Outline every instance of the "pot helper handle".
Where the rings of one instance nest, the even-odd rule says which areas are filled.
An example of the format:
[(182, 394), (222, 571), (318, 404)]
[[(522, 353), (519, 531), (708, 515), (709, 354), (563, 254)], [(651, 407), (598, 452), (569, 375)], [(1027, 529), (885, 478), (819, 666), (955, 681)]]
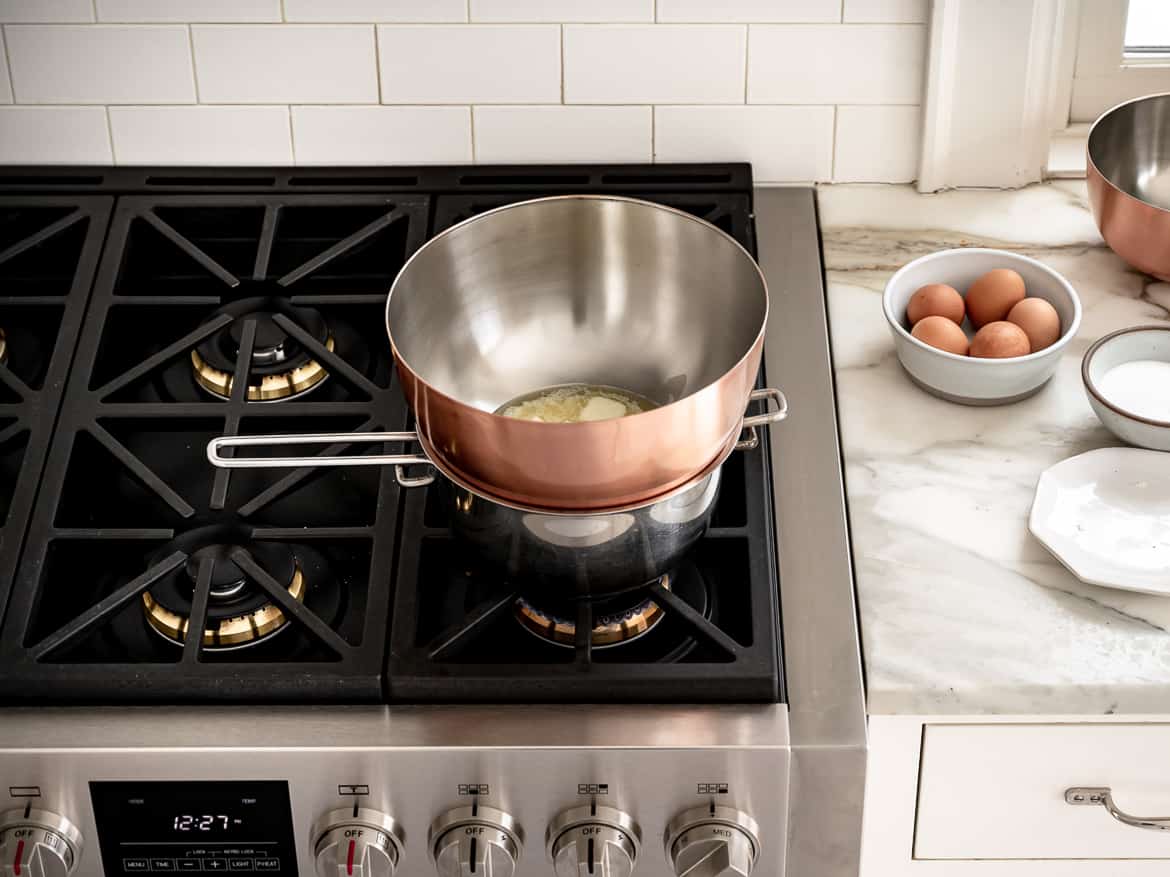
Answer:
[(736, 451), (752, 450), (758, 447), (760, 443), (757, 427), (764, 427), (783, 420), (788, 416), (788, 404), (786, 396), (778, 389), (772, 388), (763, 388), (751, 391), (748, 402), (764, 400), (766, 406), (770, 403), (774, 404), (776, 408), (769, 408), (762, 414), (744, 416), (741, 425), (741, 432), (746, 429), (748, 433), (748, 437), (737, 442), (735, 446)]

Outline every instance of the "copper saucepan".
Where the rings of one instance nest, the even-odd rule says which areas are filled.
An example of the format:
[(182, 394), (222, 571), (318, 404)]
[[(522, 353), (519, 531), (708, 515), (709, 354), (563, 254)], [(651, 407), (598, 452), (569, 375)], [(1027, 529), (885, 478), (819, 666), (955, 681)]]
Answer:
[(1098, 227), (1107, 244), (1123, 259), (1135, 268), (1164, 280), (1170, 280), (1170, 94), (1156, 94), (1125, 102), (1103, 113), (1091, 128), (1088, 139), (1086, 175), (1091, 206)]
[[(573, 510), (611, 508), (660, 496), (693, 479), (724, 451), (740, 431), (779, 421), (787, 412), (783, 395), (775, 389), (754, 391), (768, 312), (767, 286), (755, 261), (735, 240), (716, 227), (685, 212), (636, 199), (583, 195), (545, 198), (510, 205), (478, 215), (433, 238), (415, 253), (393, 282), (386, 307), (387, 330), (406, 398), (415, 416), (422, 454), (263, 458), (228, 457), (220, 452), (227, 447), (337, 442), (337, 436), (251, 436), (214, 439), (207, 451), (213, 464), (228, 467), (333, 466), (434, 462), (473, 489), (503, 500), (528, 506)], [(568, 382), (602, 385), (633, 391), (660, 406), (628, 417), (574, 424), (534, 422), (493, 413), (519, 396)], [(350, 442), (402, 441), (416, 438), (411, 432), (349, 435)], [(751, 399), (764, 399), (768, 412), (744, 417)]]

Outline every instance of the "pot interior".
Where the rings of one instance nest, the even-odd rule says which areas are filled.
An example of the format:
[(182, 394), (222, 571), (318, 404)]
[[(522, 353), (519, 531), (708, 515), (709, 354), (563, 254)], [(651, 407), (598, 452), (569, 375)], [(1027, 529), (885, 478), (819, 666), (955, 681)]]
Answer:
[(1106, 180), (1127, 194), (1161, 209), (1170, 209), (1170, 93), (1141, 98), (1118, 106), (1104, 113), (1093, 126), (1088, 141), (1088, 157)]
[(753, 259), (732, 239), (703, 220), (647, 202), (609, 197), (571, 196), (515, 204), (469, 220), (424, 245), (396, 279), (387, 308), (388, 329), (399, 359), (429, 386), (461, 402), (490, 412), (521, 395), (559, 384), (588, 383), (630, 390), (662, 405), (681, 399), (718, 380), (749, 352), (763, 328), (767, 313), (767, 290)]

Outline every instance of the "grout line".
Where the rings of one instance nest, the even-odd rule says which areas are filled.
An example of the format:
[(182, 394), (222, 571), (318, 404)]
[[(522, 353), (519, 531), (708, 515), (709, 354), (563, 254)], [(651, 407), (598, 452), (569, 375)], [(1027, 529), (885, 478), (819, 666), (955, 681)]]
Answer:
[(294, 166), (298, 165), (295, 141), (295, 137), (292, 120), (291, 105), (287, 105), (286, 108), (290, 141), (291, 162)]
[(653, 22), (658, 23), (659, 19), (658, 0), (653, 0), (653, 16), (652, 18)]
[(829, 181), (835, 181), (836, 166), (837, 126), (838, 121), (839, 107), (835, 104), (833, 107), (833, 115), (832, 134), (830, 144), (831, 153), (830, 154), (830, 168)]
[(195, 98), (195, 104), (201, 104), (201, 99), (195, 59), (195, 52), (193, 42), (193, 33), (191, 24), (187, 24), (186, 28), (188, 32), (188, 45), (191, 61), (191, 68)]
[(285, 0), (280, 0), (281, 22), (288, 22), (286, 7), (285, 9)]
[(97, 0), (92, 0), (92, 4), (94, 18), (93, 20), (95, 23), (99, 21), (97, 5)]
[(844, 23), (845, 0), (841, 0), (840, 4), (839, 13), (838, 23)]
[(9, 89), (12, 94), (12, 101), (14, 105), (18, 102), (16, 96), (16, 91), (11, 58), (7, 44), (7, 27), (0, 27), (0, 50), (3, 50), (5, 64), (9, 85)]
[(744, 75), (743, 102), (746, 106), (748, 102), (748, 79), (750, 67), (750, 39), (752, 31), (752, 26), (750, 23), (746, 25), (745, 46)]
[(565, 105), (565, 77), (564, 46), (564, 24), (559, 24), (559, 45), (560, 53), (559, 62), (560, 84), (560, 103)]
[(375, 73), (377, 81), (378, 104), (383, 104), (382, 81), (382, 75), (380, 55), (380, 37), (377, 25), (373, 25), (374, 33), (375, 65)]
[(466, 23), (471, 23), (471, 0), (466, 0), (465, 9), (465, 19)]
[(650, 159), (651, 163), (655, 163), (657, 159), (656, 152), (656, 121), (657, 105), (652, 105), (649, 107), (651, 116), (651, 152)]
[(105, 112), (106, 126), (110, 149), (111, 160), (114, 165), (118, 164), (114, 139), (112, 129), (112, 123), (109, 106), (105, 106)]
[(471, 162), (473, 164), (477, 163), (477, 150), (475, 132), (476, 125), (475, 118), (475, 106), (471, 105), (468, 107), (470, 119)]

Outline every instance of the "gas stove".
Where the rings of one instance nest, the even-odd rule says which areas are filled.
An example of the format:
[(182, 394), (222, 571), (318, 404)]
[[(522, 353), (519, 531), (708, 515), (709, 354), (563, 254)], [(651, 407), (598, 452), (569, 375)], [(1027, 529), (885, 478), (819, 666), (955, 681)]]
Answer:
[[(809, 874), (855, 874), (864, 758), (864, 714), (814, 195), (809, 189), (753, 190), (747, 164), (469, 168), (0, 170), (0, 696), (7, 705), (0, 731), (1, 860), (62, 875), (192, 870), (404, 874), (447, 874)], [(791, 400), (793, 416), (755, 449), (728, 458), (712, 527), (687, 560), (663, 579), (605, 601), (550, 602), (498, 580), (452, 537), (434, 490), (402, 490), (390, 468), (212, 469), (202, 450), (214, 435), (401, 430), (412, 425), (382, 328), (386, 291), (408, 257), (431, 236), (476, 213), (527, 198), (579, 192), (623, 194), (667, 204), (712, 221), (761, 259), (772, 297), (764, 368)]]

